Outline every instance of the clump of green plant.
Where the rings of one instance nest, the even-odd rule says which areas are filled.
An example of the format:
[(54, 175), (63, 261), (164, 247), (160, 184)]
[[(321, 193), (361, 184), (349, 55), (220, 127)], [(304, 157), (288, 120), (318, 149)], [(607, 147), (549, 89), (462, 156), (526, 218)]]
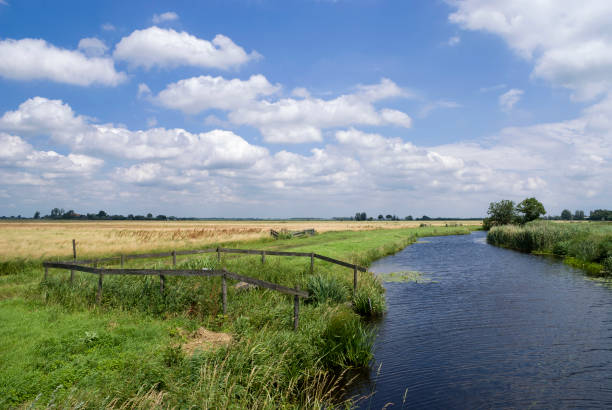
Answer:
[(384, 297), (382, 293), (369, 284), (358, 288), (353, 301), (353, 310), (360, 315), (365, 316), (379, 316), (383, 314), (386, 309)]
[(0, 276), (7, 275), (13, 275), (18, 274), (26, 270), (30, 270), (40, 266), (40, 264), (30, 260), (16, 259), (17, 260), (0, 261)]
[(323, 347), (325, 353), (324, 360), (330, 367), (367, 366), (373, 357), (372, 350), (374, 336), (373, 332), (365, 327), (357, 314), (346, 310), (340, 309), (331, 314), (326, 327), (321, 336)]
[(612, 275), (612, 255), (610, 255), (605, 258), (602, 263), (604, 273), (608, 275)]
[(319, 304), (329, 302), (336, 303), (340, 303), (348, 299), (349, 291), (347, 284), (343, 281), (334, 276), (324, 276), (319, 274), (309, 277), (307, 287), (310, 294), (310, 300), (315, 303)]

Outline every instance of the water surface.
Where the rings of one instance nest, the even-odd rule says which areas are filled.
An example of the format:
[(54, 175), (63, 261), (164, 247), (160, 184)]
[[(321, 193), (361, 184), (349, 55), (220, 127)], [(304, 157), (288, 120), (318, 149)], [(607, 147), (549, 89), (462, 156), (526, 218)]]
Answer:
[(362, 408), (381, 408), (391, 402), (397, 408), (595, 408), (612, 407), (612, 288), (586, 277), (583, 273), (556, 260), (494, 247), (485, 243), (485, 232), (476, 232), (470, 235), (428, 238), (373, 264), (371, 270), (377, 274), (416, 269), (432, 279), (433, 283), (385, 283), (388, 312), (379, 324), (375, 346), (375, 362), (370, 373), (357, 383), (351, 393), (362, 395), (374, 392), (371, 398), (359, 402)]

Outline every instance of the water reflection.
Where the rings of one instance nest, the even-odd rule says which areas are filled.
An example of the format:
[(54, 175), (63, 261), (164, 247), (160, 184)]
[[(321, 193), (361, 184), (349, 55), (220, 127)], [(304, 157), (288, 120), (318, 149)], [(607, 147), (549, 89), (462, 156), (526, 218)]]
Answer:
[(364, 396), (375, 393), (358, 404), (364, 408), (381, 408), (390, 402), (399, 408), (525, 408), (612, 407), (612, 289), (586, 278), (582, 273), (555, 260), (493, 247), (486, 244), (483, 231), (466, 236), (426, 238), (427, 243), (415, 244), (398, 253), (377, 262), (371, 267), (374, 272), (383, 273), (412, 270), (421, 272), (433, 280), (428, 283), (386, 283), (388, 312), (378, 325), (378, 335), (375, 347), (375, 362), (367, 377), (361, 377), (353, 388), (353, 394)]

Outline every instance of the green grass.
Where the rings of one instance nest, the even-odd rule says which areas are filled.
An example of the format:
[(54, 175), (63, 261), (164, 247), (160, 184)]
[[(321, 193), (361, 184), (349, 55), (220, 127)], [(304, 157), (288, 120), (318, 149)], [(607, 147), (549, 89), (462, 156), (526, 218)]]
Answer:
[[(254, 256), (224, 255), (220, 264), (212, 254), (193, 258), (179, 257), (177, 268), (225, 267), (229, 270), (293, 287), (310, 290), (318, 296), (300, 305), (299, 331), (293, 332), (293, 303), (290, 297), (264, 289), (236, 290), (229, 282), (227, 315), (221, 312), (221, 278), (167, 277), (165, 294), (160, 294), (158, 277), (105, 276), (101, 307), (95, 304), (97, 276), (77, 272), (74, 285), (68, 282), (69, 272), (51, 269), (48, 281), (43, 283), (41, 265), (27, 261), (10, 262), (0, 279), (0, 407), (111, 407), (150, 408), (158, 407), (239, 408), (318, 407), (329, 404), (339, 395), (338, 375), (350, 366), (367, 366), (371, 358), (372, 334), (360, 316), (379, 315), (385, 310), (382, 284), (370, 273), (359, 273), (359, 290), (352, 298), (352, 270), (315, 260), (315, 272), (311, 275), (309, 258), (266, 257), (266, 264)], [(373, 260), (402, 249), (420, 236), (469, 233), (468, 227), (414, 229), (327, 233), (306, 238), (273, 241), (265, 240), (236, 244), (244, 248), (279, 249), (313, 252), (368, 266)], [(188, 356), (178, 347), (187, 340), (185, 335), (200, 327), (230, 333), (235, 340), (229, 346)], [(132, 260), (128, 266), (168, 266), (168, 259), (164, 260)]]
[(612, 257), (612, 223), (601, 222), (575, 223), (557, 223), (549, 221), (534, 221), (523, 226), (509, 225), (494, 227), (490, 230), (487, 236), (488, 243), (526, 252), (554, 255), (565, 258), (565, 262), (573, 266), (583, 269), (589, 273), (597, 275), (607, 275), (612, 274), (612, 265), (610, 261)]

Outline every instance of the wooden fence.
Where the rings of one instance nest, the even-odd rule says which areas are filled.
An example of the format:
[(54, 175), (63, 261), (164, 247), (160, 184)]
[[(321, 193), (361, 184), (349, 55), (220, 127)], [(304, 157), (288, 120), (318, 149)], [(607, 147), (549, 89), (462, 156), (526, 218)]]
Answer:
[[(104, 275), (152, 275), (160, 277), (160, 292), (164, 293), (166, 276), (183, 276), (222, 277), (222, 292), (223, 314), (227, 312), (227, 287), (226, 282), (227, 278), (248, 283), (254, 285), (294, 296), (294, 329), (297, 330), (299, 319), (299, 298), (309, 298), (309, 293), (298, 288), (291, 288), (278, 284), (242, 275), (224, 270), (211, 270), (207, 269), (199, 270), (153, 269), (123, 269), (124, 263), (131, 259), (157, 258), (172, 257), (172, 266), (176, 266), (176, 255), (191, 255), (207, 253), (217, 253), (217, 260), (221, 261), (221, 253), (261, 255), (261, 262), (265, 263), (265, 255), (280, 256), (309, 257), (311, 274), (314, 270), (314, 260), (317, 259), (353, 269), (353, 293), (357, 291), (357, 271), (366, 272), (367, 270), (360, 266), (315, 253), (295, 252), (285, 252), (279, 251), (223, 248), (219, 247), (196, 250), (163, 252), (159, 253), (123, 255), (104, 258), (78, 260), (76, 254), (76, 243), (73, 238), (73, 259), (69, 261), (52, 262), (48, 261), (43, 262), (45, 282), (48, 277), (48, 269), (53, 268), (70, 270), (70, 282), (74, 282), (74, 272), (79, 271), (98, 275), (98, 286), (96, 301), (100, 305), (102, 296)], [(106, 262), (120, 262), (120, 269), (97, 268), (98, 264)], [(89, 264), (93, 266), (83, 266)]]
[[(308, 230), (296, 231), (288, 232), (286, 233), (292, 236), (290, 237), (299, 237), (307, 235), (312, 235), (316, 234), (315, 229), (306, 229)], [(271, 236), (277, 239), (282, 232), (279, 233), (278, 231), (271, 229), (270, 232)]]

